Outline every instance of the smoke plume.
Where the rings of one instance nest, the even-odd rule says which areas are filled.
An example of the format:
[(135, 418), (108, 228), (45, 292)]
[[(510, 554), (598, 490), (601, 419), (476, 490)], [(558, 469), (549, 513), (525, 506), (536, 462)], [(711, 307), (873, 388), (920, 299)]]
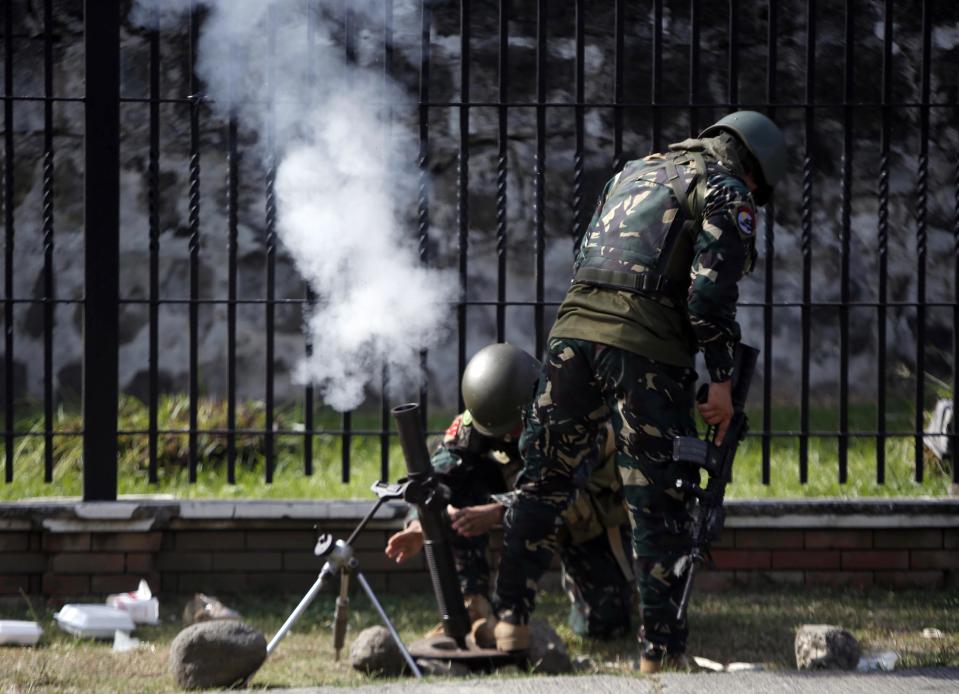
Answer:
[[(196, 0), (194, 4), (204, 9), (196, 69), (204, 92), (222, 118), (234, 113), (244, 128), (257, 131), (260, 152), (267, 166), (276, 161), (277, 234), (319, 299), (306, 325), (313, 338), (313, 355), (298, 366), (298, 378), (315, 383), (327, 403), (340, 411), (354, 408), (363, 401), (366, 388), (379, 381), (383, 365), (388, 367), (392, 385), (407, 388), (420, 381), (419, 353), (441, 339), (447, 304), (458, 295), (455, 280), (448, 274), (422, 267), (410, 238), (409, 225), (402, 221), (401, 205), (416, 198), (415, 157), (410, 137), (391, 116), (410, 100), (378, 70), (348, 62), (343, 43), (343, 9), (347, 6), (375, 31), (377, 1), (315, 0), (309, 3), (286, 0)], [(130, 19), (141, 26), (182, 27), (188, 16), (190, 0), (136, 0)]]

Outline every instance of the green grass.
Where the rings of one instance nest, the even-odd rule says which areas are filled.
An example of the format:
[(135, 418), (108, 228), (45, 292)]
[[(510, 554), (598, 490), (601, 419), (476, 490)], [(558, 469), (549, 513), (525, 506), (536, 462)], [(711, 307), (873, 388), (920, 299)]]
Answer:
[[(900, 656), (898, 667), (959, 666), (959, 597), (953, 592), (867, 592), (805, 591), (799, 600), (794, 591), (728, 592), (718, 595), (695, 594), (691, 611), (689, 653), (721, 662), (761, 662), (771, 669), (794, 668), (793, 641), (796, 627), (805, 623), (834, 623), (849, 629), (867, 650), (895, 650)], [(168, 668), (169, 644), (180, 629), (179, 617), (185, 598), (164, 600), (161, 595), (161, 626), (140, 628), (134, 635), (146, 644), (140, 650), (125, 654), (113, 654), (109, 643), (77, 639), (58, 630), (48, 609), (31, 613), (23, 600), (4, 606), (4, 615), (11, 618), (40, 619), (45, 633), (36, 648), (0, 647), (0, 691), (37, 692), (64, 692), (85, 691), (154, 693), (176, 690)], [(345, 654), (339, 663), (332, 659), (332, 596), (321, 595), (250, 683), (256, 689), (329, 685), (351, 686), (370, 682), (369, 678), (352, 670), (347, 663), (349, 642), (362, 629), (380, 622), (365, 596), (354, 593)], [(571, 654), (589, 656), (588, 672), (632, 675), (637, 646), (633, 637), (600, 642), (573, 636), (565, 624), (569, 601), (559, 593), (543, 594), (536, 616), (548, 619), (568, 643)], [(299, 596), (220, 596), (225, 603), (239, 610), (247, 621), (270, 638), (293, 608)], [(435, 624), (437, 615), (431, 595), (382, 596), (385, 608), (407, 643)], [(924, 627), (936, 627), (945, 632), (945, 639), (931, 640), (920, 637)], [(522, 675), (514, 668), (504, 676)]]
[[(304, 434), (274, 436), (275, 461), (273, 483), (265, 484), (265, 443), (262, 434), (237, 434), (236, 485), (227, 483), (227, 441), (224, 435), (200, 434), (196, 484), (188, 481), (189, 440), (185, 434), (165, 434), (158, 437), (158, 484), (148, 481), (148, 441), (146, 435), (126, 435), (119, 438), (119, 493), (124, 494), (169, 494), (181, 498), (369, 498), (369, 486), (380, 477), (380, 437), (353, 435), (350, 446), (351, 470), (349, 483), (341, 480), (342, 442), (338, 435), (321, 433), (341, 428), (338, 414), (326, 409), (316, 414), (317, 435), (313, 436), (313, 475), (304, 475)], [(729, 498), (758, 498), (940, 496), (949, 494), (950, 473), (927, 461), (924, 483), (915, 483), (913, 438), (891, 438), (886, 441), (886, 484), (876, 484), (876, 440), (851, 437), (848, 450), (848, 483), (838, 483), (838, 444), (835, 436), (809, 438), (809, 484), (799, 484), (799, 445), (796, 437), (772, 437), (770, 448), (770, 485), (761, 484), (762, 444), (757, 437), (748, 438), (737, 456), (734, 480), (728, 492)], [(82, 420), (76, 412), (57, 411), (53, 429), (63, 435), (54, 436), (54, 472), (51, 484), (43, 481), (44, 437), (39, 435), (18, 437), (15, 442), (14, 482), (0, 485), (0, 501), (38, 497), (78, 497), (82, 492)], [(160, 430), (187, 429), (189, 420), (188, 400), (180, 395), (160, 399), (158, 421)], [(145, 431), (149, 425), (147, 406), (132, 398), (123, 398), (120, 407), (120, 431)], [(201, 430), (225, 430), (227, 415), (224, 401), (200, 400), (198, 407), (198, 425)], [(266, 410), (259, 402), (239, 402), (235, 419), (239, 430), (263, 430)], [(875, 407), (856, 403), (849, 410), (850, 430), (875, 430)], [(777, 406), (771, 413), (772, 430), (798, 430), (799, 415), (797, 408)], [(838, 417), (834, 408), (812, 409), (810, 427), (816, 431), (836, 431)], [(16, 430), (43, 434), (43, 417), (34, 407), (19, 410)], [(887, 421), (889, 429), (908, 430), (912, 424), (907, 404), (892, 403)], [(296, 409), (279, 409), (274, 416), (275, 429), (289, 431), (302, 427), (302, 414)], [(389, 478), (397, 480), (405, 471), (398, 442), (392, 436), (389, 448)], [(379, 413), (359, 412), (353, 415), (354, 430), (379, 430)], [(453, 413), (431, 412), (429, 429), (440, 432), (446, 427)], [(761, 425), (761, 412), (752, 412), (753, 430)]]

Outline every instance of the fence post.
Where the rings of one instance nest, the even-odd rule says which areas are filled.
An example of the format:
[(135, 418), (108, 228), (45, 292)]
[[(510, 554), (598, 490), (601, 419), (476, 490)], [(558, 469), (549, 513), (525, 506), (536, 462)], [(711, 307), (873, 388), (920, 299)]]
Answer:
[(84, 442), (83, 496), (85, 501), (115, 500), (117, 496), (117, 477), (119, 242), (119, 33), (120, 15), (119, 0), (84, 0), (86, 93), (85, 112), (85, 290), (83, 336), (83, 392)]

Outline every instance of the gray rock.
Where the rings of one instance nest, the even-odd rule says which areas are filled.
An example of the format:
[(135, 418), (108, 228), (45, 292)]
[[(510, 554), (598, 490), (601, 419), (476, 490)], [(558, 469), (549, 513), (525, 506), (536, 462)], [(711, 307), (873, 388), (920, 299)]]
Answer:
[(534, 672), (544, 674), (561, 674), (573, 672), (573, 665), (565, 643), (552, 627), (545, 620), (537, 619), (530, 622), (530, 645), (528, 655), (530, 667)]
[(470, 675), (470, 669), (464, 663), (447, 660), (427, 658), (417, 659), (416, 663), (423, 675), (429, 676), (450, 677), (466, 677)]
[(181, 631), (171, 644), (170, 665), (175, 682), (183, 689), (196, 689), (218, 687), (228, 687), (244, 679), (256, 671), (266, 659), (266, 641), (263, 635), (251, 626), (237, 620), (216, 620), (193, 624)]
[(835, 669), (850, 670), (855, 669), (860, 658), (861, 650), (858, 641), (848, 631), (837, 626), (827, 625), (803, 625), (797, 631), (795, 642), (795, 650), (797, 669), (804, 670)]
[(363, 630), (356, 637), (350, 647), (350, 662), (353, 668), (368, 674), (382, 676), (396, 676), (402, 673), (406, 666), (404, 659), (398, 647), (385, 626), (374, 626)]

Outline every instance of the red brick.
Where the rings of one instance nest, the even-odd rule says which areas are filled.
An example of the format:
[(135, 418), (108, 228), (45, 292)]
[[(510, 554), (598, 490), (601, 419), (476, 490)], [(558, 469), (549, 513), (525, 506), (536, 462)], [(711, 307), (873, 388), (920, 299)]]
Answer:
[(124, 555), (120, 553), (61, 553), (51, 557), (50, 564), (50, 570), (59, 573), (86, 573), (91, 574), (96, 573), (100, 574), (107, 573), (122, 573), (124, 569)]
[(45, 551), (52, 552), (89, 551), (91, 547), (91, 538), (89, 533), (68, 533), (64, 534), (45, 534), (43, 537), (43, 544)]
[(871, 530), (858, 530), (845, 529), (841, 530), (805, 530), (805, 549), (868, 549), (872, 547), (873, 536)]
[(128, 573), (135, 574), (141, 574), (153, 571), (155, 567), (155, 559), (153, 554), (149, 553), (127, 553), (125, 566)]
[[(246, 573), (246, 581), (249, 589), (270, 593), (272, 596), (279, 593), (286, 594), (294, 594), (303, 595), (317, 581), (317, 574), (313, 573), (281, 571), (283, 572), (259, 573)], [(338, 592), (339, 586), (339, 580), (333, 582)]]
[(47, 560), (45, 555), (40, 553), (22, 552), (4, 552), (0, 554), (0, 574), (10, 573), (10, 574), (33, 573), (39, 573), (44, 571), (47, 567)]
[(944, 572), (940, 571), (877, 571), (875, 575), (875, 584), (895, 588), (941, 588), (944, 583)]
[(722, 570), (745, 569), (766, 569), (770, 568), (770, 552), (763, 550), (721, 550), (717, 549), (712, 552), (717, 569)]
[(156, 564), (158, 569), (162, 571), (192, 571), (203, 572), (212, 570), (212, 553), (184, 552), (177, 552), (163, 553), (157, 554)]
[(189, 594), (197, 592), (203, 592), (209, 594), (215, 594), (229, 606), (231, 602), (221, 593), (238, 593), (247, 590), (246, 573), (210, 573), (206, 574), (190, 573), (179, 574), (178, 583), (178, 593)]
[(847, 551), (842, 552), (841, 566), (843, 570), (854, 570), (858, 569), (865, 570), (871, 569), (882, 570), (909, 569), (909, 552), (905, 550), (896, 550), (882, 551), (878, 550), (864, 551)]
[(914, 529), (904, 530), (900, 529), (878, 530), (874, 531), (874, 547), (879, 548), (914, 549), (939, 549), (943, 547), (943, 534), (941, 529), (928, 528), (926, 529)]
[(150, 586), (159, 586), (159, 578), (157, 574), (150, 575), (134, 574), (107, 574), (103, 575), (95, 575), (91, 576), (91, 592), (100, 594), (115, 593), (124, 593), (136, 590), (141, 579), (145, 578)]
[(90, 578), (86, 575), (72, 575), (53, 573), (44, 573), (42, 580), (42, 590), (45, 595), (84, 595), (89, 594)]
[(874, 578), (872, 572), (866, 571), (806, 571), (806, 585), (815, 586), (846, 587), (851, 587), (864, 588), (873, 585)]
[(217, 550), (242, 549), (245, 545), (244, 533), (240, 531), (184, 531), (177, 533), (175, 542), (177, 551), (190, 550)]
[(259, 551), (257, 552), (221, 552), (212, 554), (213, 566), (214, 571), (255, 570), (260, 571), (282, 571), (282, 554), (278, 552), (269, 552)]
[(727, 590), (735, 586), (735, 576), (734, 572), (728, 571), (722, 571), (708, 570), (697, 574), (694, 579), (695, 583), (695, 590), (705, 592), (717, 592)]
[(918, 569), (959, 569), (959, 552), (948, 550), (915, 550), (910, 552), (911, 560), (911, 568)]
[(955, 549), (959, 548), (959, 528), (950, 528), (944, 530), (944, 547), (948, 549)]
[(737, 584), (746, 585), (752, 587), (785, 586), (798, 585), (802, 585), (804, 581), (804, 573), (801, 571), (737, 571), (735, 574)]
[(315, 534), (309, 531), (246, 531), (246, 548), (251, 549), (272, 549), (276, 550), (289, 549), (297, 549), (311, 553), (315, 543)]
[(141, 533), (96, 533), (92, 535), (91, 548), (96, 551), (154, 552), (160, 550), (163, 535), (159, 532), (143, 532)]
[(836, 551), (812, 550), (777, 550), (772, 553), (772, 569), (799, 569), (820, 570), (836, 569), (840, 568), (840, 553)]
[[(359, 563), (360, 569), (365, 572), (374, 572), (379, 571), (394, 572), (406, 572), (419, 570), (423, 566), (422, 562), (415, 559), (408, 560), (400, 564), (386, 556), (382, 550), (357, 551), (355, 555)], [(550, 567), (558, 569), (558, 566), (554, 567)]]
[(18, 595), (21, 591), (27, 593), (31, 593), (31, 575), (27, 574), (19, 574), (17, 575), (0, 575), (0, 594), (10, 595), (11, 594)]
[[(386, 545), (387, 540), (396, 530), (385, 531), (379, 530), (368, 530), (361, 533), (353, 543), (354, 549), (383, 549)], [(502, 534), (498, 531), (497, 535), (501, 538)], [(501, 542), (499, 546), (503, 546)]]
[(325, 560), (312, 554), (313, 553), (288, 551), (283, 553), (283, 569), (295, 571), (312, 571), (317, 574), (322, 567)]
[(803, 530), (764, 530), (738, 529), (736, 533), (735, 544), (737, 548), (775, 549), (801, 549), (804, 545)]
[(30, 544), (30, 534), (27, 532), (4, 532), (0, 534), (0, 552), (17, 551), (28, 551)]
[(728, 529), (724, 528), (721, 532), (720, 537), (712, 543), (712, 548), (718, 548), (731, 549), (736, 547), (736, 543), (737, 531), (733, 529)]

